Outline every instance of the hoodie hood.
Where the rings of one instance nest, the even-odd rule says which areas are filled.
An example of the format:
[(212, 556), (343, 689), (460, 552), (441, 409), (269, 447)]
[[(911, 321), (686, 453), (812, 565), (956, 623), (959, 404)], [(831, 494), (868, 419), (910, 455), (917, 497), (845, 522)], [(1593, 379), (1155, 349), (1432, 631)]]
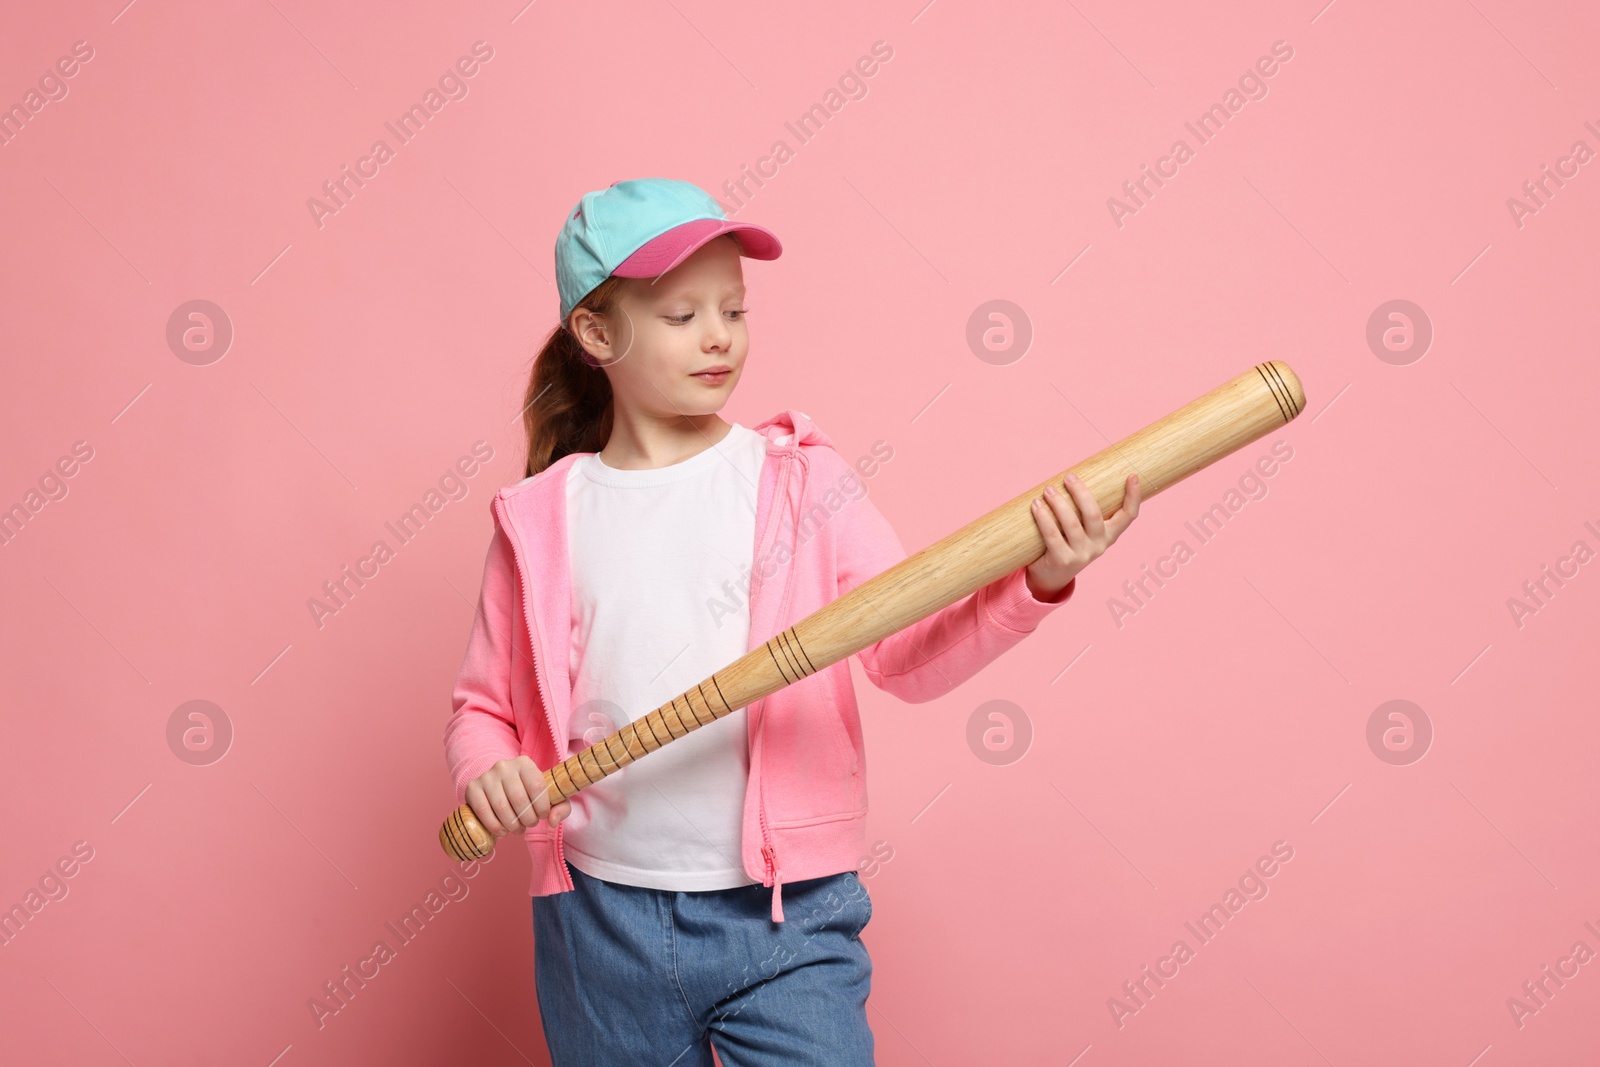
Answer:
[[(808, 415), (795, 409), (785, 409), (749, 428), (765, 437), (775, 446), (822, 445), (836, 448), (831, 438), (815, 426)], [(578, 456), (595, 454), (591, 452), (568, 453), (568, 454), (538, 473), (502, 488), (499, 493), (509, 493), (536, 480), (541, 480), (547, 475), (554, 476), (565, 471)]]
[(833, 441), (815, 425), (806, 414), (794, 409), (785, 409), (752, 427), (754, 431), (762, 434), (776, 445), (811, 445), (816, 444), (834, 447)]

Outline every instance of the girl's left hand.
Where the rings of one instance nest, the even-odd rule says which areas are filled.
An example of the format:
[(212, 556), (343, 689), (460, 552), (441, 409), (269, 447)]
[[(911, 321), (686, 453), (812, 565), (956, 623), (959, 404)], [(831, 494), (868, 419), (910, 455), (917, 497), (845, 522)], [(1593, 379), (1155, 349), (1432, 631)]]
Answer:
[(1046, 487), (1047, 508), (1043, 501), (1035, 500), (1031, 510), (1046, 545), (1046, 553), (1025, 569), (1028, 589), (1038, 600), (1052, 600), (1077, 574), (1115, 542), (1138, 515), (1140, 499), (1138, 476), (1132, 473), (1126, 478), (1124, 502), (1109, 520), (1105, 520), (1095, 497), (1077, 476), (1069, 473), (1064, 481), (1077, 509), (1053, 484)]

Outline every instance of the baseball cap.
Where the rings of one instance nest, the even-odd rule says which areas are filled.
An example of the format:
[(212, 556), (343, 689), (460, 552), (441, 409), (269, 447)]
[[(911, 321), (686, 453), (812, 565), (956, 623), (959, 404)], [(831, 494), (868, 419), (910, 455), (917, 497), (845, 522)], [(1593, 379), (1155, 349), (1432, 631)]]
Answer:
[(633, 278), (652, 278), (674, 268), (700, 247), (722, 234), (733, 233), (744, 257), (763, 260), (777, 259), (783, 248), (774, 233), (754, 224), (730, 221), (716, 200), (693, 182), (662, 178), (643, 178), (614, 181), (609, 187), (584, 194), (575, 209), (566, 217), (554, 248), (562, 323), (581, 299), (611, 275)]

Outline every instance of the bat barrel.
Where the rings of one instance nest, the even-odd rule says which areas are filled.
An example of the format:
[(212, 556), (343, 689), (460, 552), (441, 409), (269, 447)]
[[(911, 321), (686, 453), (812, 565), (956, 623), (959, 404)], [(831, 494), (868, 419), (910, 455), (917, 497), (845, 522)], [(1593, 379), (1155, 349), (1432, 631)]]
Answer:
[[(1044, 481), (868, 581), (792, 627), (784, 643), (792, 659), (821, 668), (907, 626), (1036, 559), (1046, 550), (1030, 508), (1048, 484), (1062, 488), (1066, 473), (1076, 473), (1095, 498), (1105, 516), (1122, 506), (1127, 475), (1139, 475), (1141, 501), (1147, 499), (1295, 418), (1305, 406), (1303, 387), (1294, 372), (1280, 360), (1257, 366), (1071, 468)], [(848, 617), (849, 626), (835, 625)]]
[[(1046, 547), (1029, 507), (1048, 485), (1062, 486), (1066, 472), (1078, 475), (1107, 516), (1122, 506), (1126, 476), (1137, 473), (1143, 501), (1292, 420), (1305, 408), (1302, 382), (1285, 362), (1274, 360), (1256, 366), (1135, 433), (1037, 485), (834, 600), (671, 701), (543, 772), (551, 802), (565, 799), (663, 745), (816, 672), (908, 626), (1040, 557)], [(488, 855), (495, 842), (465, 803), (442, 826), (439, 840), (447, 853), (463, 861)]]

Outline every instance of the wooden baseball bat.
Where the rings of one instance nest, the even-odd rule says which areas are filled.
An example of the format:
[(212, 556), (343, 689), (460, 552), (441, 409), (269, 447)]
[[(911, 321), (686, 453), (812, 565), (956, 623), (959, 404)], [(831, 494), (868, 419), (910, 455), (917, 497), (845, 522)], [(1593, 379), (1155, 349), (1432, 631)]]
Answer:
[[(548, 794), (554, 804), (670, 742), (845, 658), (1042, 556), (1046, 547), (1029, 507), (1049, 483), (1064, 488), (1065, 473), (1076, 473), (1108, 516), (1123, 503), (1125, 477), (1137, 473), (1143, 501), (1297, 417), (1306, 403), (1300, 380), (1285, 362), (1275, 360), (1258, 365), (1141, 430), (1022, 494), (842, 595), (659, 708), (543, 772)], [(446, 853), (463, 862), (489, 854), (495, 841), (465, 803), (443, 823), (439, 838)]]

